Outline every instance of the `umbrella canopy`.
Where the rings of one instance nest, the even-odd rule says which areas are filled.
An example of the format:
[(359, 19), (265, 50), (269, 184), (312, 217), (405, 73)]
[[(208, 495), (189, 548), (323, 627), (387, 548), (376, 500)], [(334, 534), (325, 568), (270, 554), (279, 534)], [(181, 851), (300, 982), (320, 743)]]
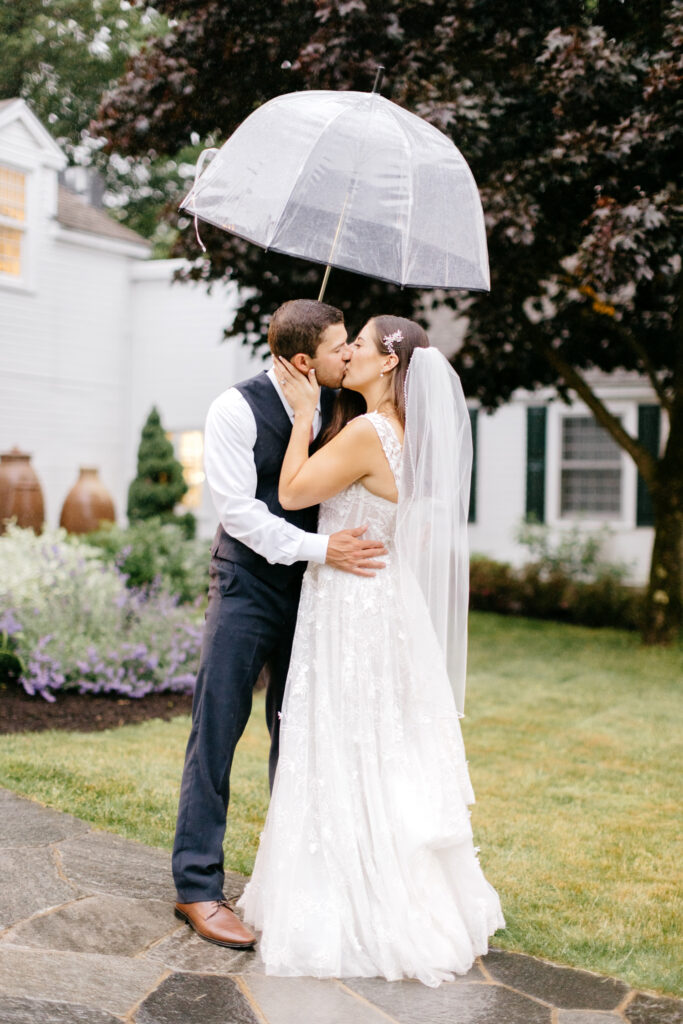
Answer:
[(408, 286), (490, 290), (484, 219), (478, 189), (465, 160), (451, 140), (433, 126), (376, 93), (321, 91), (307, 91), (279, 96), (262, 105), (242, 123), (201, 174), (180, 207), (195, 216), (268, 249)]

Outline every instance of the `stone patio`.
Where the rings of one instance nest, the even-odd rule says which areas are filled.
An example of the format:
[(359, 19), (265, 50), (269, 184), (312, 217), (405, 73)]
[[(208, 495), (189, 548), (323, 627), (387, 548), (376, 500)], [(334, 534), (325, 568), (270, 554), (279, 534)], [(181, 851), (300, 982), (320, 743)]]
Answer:
[[(547, 963), (530, 957), (493, 950), (477, 962), (467, 976), (433, 990), (414, 982), (387, 983), (379, 979), (314, 980), (266, 977), (257, 952), (234, 952), (203, 942), (173, 916), (174, 895), (168, 854), (106, 833), (95, 832), (84, 822), (0, 789), (0, 1024), (343, 1024), (625, 1024), (683, 1024), (683, 1001), (636, 992), (620, 981)], [(245, 879), (233, 874), (226, 881), (226, 896), (239, 895)]]

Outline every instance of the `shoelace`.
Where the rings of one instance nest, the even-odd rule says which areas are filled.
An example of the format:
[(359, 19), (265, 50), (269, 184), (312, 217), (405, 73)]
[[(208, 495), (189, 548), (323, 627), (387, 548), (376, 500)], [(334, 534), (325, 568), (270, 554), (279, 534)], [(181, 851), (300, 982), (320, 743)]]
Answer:
[(205, 920), (209, 920), (218, 913), (221, 908), (224, 907), (232, 912), (233, 910), (228, 901), (225, 897), (221, 897), (220, 899), (215, 901), (215, 907), (214, 911), (207, 916)]

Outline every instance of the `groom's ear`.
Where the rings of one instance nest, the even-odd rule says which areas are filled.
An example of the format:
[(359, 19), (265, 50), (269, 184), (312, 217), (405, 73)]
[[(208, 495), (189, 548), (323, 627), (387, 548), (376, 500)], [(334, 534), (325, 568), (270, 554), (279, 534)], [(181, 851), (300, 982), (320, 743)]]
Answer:
[(307, 355), (303, 353), (297, 353), (291, 358), (290, 362), (298, 371), (305, 375), (306, 375), (313, 365), (311, 358)]

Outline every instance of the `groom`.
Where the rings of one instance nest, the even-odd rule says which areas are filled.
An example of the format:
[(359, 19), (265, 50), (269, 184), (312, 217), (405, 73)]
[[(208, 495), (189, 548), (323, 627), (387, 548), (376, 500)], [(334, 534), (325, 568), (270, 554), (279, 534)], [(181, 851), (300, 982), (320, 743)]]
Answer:
[[(325, 562), (340, 570), (373, 576), (384, 546), (362, 538), (364, 526), (327, 536), (317, 535), (317, 507), (285, 512), (277, 501), (279, 476), (294, 417), (272, 368), (224, 392), (210, 406), (205, 429), (205, 470), (220, 522), (211, 551), (209, 601), (193, 706), (193, 716), (183, 775), (173, 856), (173, 873), (178, 895), (175, 912), (206, 940), (236, 949), (251, 948), (256, 938), (231, 911), (223, 896), (223, 841), (229, 797), (229, 776), (235, 748), (250, 715), (254, 682), (267, 664), (266, 719), (271, 738), (269, 774), (272, 789), (278, 757), (280, 711), (288, 668), (302, 578), (307, 561)], [(330, 417), (334, 390), (340, 386), (350, 354), (342, 312), (326, 304), (309, 300), (292, 300), (277, 309), (269, 325), (268, 340), (273, 357), (284, 356), (304, 375), (313, 367), (322, 392), (312, 431), (311, 452), (315, 449)]]

